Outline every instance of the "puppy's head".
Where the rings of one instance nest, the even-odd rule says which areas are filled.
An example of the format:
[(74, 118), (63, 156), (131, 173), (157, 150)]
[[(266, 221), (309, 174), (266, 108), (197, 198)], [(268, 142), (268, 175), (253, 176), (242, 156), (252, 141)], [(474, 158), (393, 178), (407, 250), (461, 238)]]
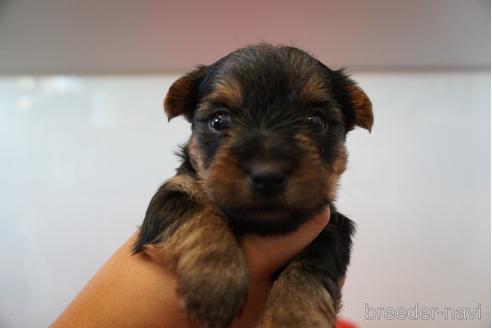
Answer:
[(165, 100), (165, 111), (170, 119), (181, 114), (192, 123), (192, 136), (188, 145), (188, 153), (207, 194), (216, 205), (226, 214), (233, 226), (243, 232), (253, 232), (263, 234), (288, 232), (294, 230), (307, 219), (334, 200), (338, 179), (345, 169), (347, 156), (344, 144), (346, 134), (357, 125), (370, 131), (373, 123), (371, 104), (365, 93), (341, 71), (333, 71), (314, 58), (297, 48), (262, 44), (237, 50), (209, 66), (202, 66), (176, 81), (170, 88)]

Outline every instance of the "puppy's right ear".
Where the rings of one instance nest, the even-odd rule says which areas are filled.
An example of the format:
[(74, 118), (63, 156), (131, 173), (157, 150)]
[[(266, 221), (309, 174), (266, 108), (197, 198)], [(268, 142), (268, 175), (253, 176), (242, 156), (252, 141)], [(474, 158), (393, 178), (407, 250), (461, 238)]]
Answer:
[(177, 116), (182, 115), (189, 121), (191, 120), (198, 96), (198, 86), (204, 76), (205, 76), (206, 66), (198, 66), (198, 68), (175, 81), (170, 87), (164, 100), (164, 109), (169, 121)]

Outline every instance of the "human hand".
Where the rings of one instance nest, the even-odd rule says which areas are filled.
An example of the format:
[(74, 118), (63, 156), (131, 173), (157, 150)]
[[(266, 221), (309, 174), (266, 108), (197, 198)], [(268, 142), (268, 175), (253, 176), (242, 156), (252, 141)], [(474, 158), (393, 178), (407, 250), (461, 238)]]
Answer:
[[(145, 328), (160, 327), (190, 328), (190, 323), (180, 306), (180, 298), (176, 291), (176, 277), (169, 269), (141, 254), (131, 255), (136, 238), (136, 233), (113, 255), (51, 326), (55, 328), (78, 327), (141, 327)], [(273, 273), (282, 267), (294, 256), (315, 239), (329, 221), (329, 210), (326, 209), (301, 226), (294, 232), (283, 236), (271, 237), (245, 236), (241, 242), (248, 266), (250, 281), (248, 300), (242, 313), (233, 323), (234, 328), (254, 327), (261, 313), (272, 283), (270, 278)]]
[(295, 231), (286, 235), (265, 237), (254, 235), (247, 235), (241, 240), (241, 245), (246, 258), (250, 279), (250, 285), (248, 299), (242, 315), (232, 324), (234, 328), (250, 327), (254, 326), (255, 322), (258, 320), (272, 284), (271, 278), (272, 274), (284, 266), (291, 259), (314, 240), (329, 222), (330, 213), (329, 208), (327, 208), (302, 225)]

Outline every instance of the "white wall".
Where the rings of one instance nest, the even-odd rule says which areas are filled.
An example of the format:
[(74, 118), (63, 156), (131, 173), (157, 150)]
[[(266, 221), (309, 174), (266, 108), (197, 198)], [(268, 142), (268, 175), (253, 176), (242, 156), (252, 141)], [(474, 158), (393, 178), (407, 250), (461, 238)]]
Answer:
[[(350, 164), (339, 194), (338, 208), (358, 223), (353, 259), (345, 289), (344, 316), (364, 327), (489, 327), (490, 322), (490, 77), (486, 71), (470, 73), (367, 73), (354, 75), (374, 101), (375, 125), (372, 135), (360, 130), (349, 135)], [(54, 319), (116, 248), (123, 242), (141, 221), (149, 200), (160, 183), (172, 174), (178, 162), (173, 153), (178, 143), (185, 141), (189, 133), (188, 124), (178, 119), (167, 125), (161, 107), (162, 96), (175, 76), (109, 77), (57, 77), (40, 78), (0, 78), (0, 271), (0, 327), (43, 327)], [(459, 306), (472, 307), (481, 304), (481, 320), (463, 322), (445, 321), (440, 317), (433, 321), (373, 321), (364, 319), (366, 302), (370, 306)]]
[(490, 68), (490, 0), (417, 0), (405, 1), (383, 0), (304, 0), (300, 1), (264, 0), (235, 1), (227, 0), (202, 1), (188, 0), (131, 1), (107, 0), (97, 2), (74, 0), (0, 0), (0, 74), (27, 74), (93, 73), (164, 72), (184, 70), (199, 64), (209, 64), (233, 50), (263, 40), (274, 43), (293, 44), (308, 50), (332, 67), (401, 69), (426, 68)]

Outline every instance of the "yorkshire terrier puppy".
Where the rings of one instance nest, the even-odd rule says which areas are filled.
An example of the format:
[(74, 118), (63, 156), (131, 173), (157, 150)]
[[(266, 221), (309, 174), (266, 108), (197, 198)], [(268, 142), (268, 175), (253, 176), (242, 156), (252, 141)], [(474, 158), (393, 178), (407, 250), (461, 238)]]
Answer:
[(347, 133), (356, 126), (371, 130), (373, 123), (372, 105), (366, 95), (342, 70), (332, 70), (302, 50), (292, 47), (261, 44), (236, 50), (209, 66), (201, 66), (174, 82), (166, 95), (164, 107), (169, 120), (182, 114), (192, 125), (192, 135), (182, 150), (182, 163), (175, 175), (160, 187), (150, 202), (134, 251), (161, 258), (176, 274), (179, 294), (189, 317), (207, 327), (228, 327), (240, 313), (248, 295), (248, 272), (238, 240), (245, 234), (268, 236), (293, 232), (302, 224), (328, 206), (331, 210), (330, 222), (318, 237), (272, 278), (274, 282), (258, 327), (334, 327), (341, 300), (341, 280), (345, 275), (350, 258), (351, 238), (354, 228), (352, 221), (336, 211), (333, 204), (339, 178), (346, 168), (347, 156), (345, 141)]

